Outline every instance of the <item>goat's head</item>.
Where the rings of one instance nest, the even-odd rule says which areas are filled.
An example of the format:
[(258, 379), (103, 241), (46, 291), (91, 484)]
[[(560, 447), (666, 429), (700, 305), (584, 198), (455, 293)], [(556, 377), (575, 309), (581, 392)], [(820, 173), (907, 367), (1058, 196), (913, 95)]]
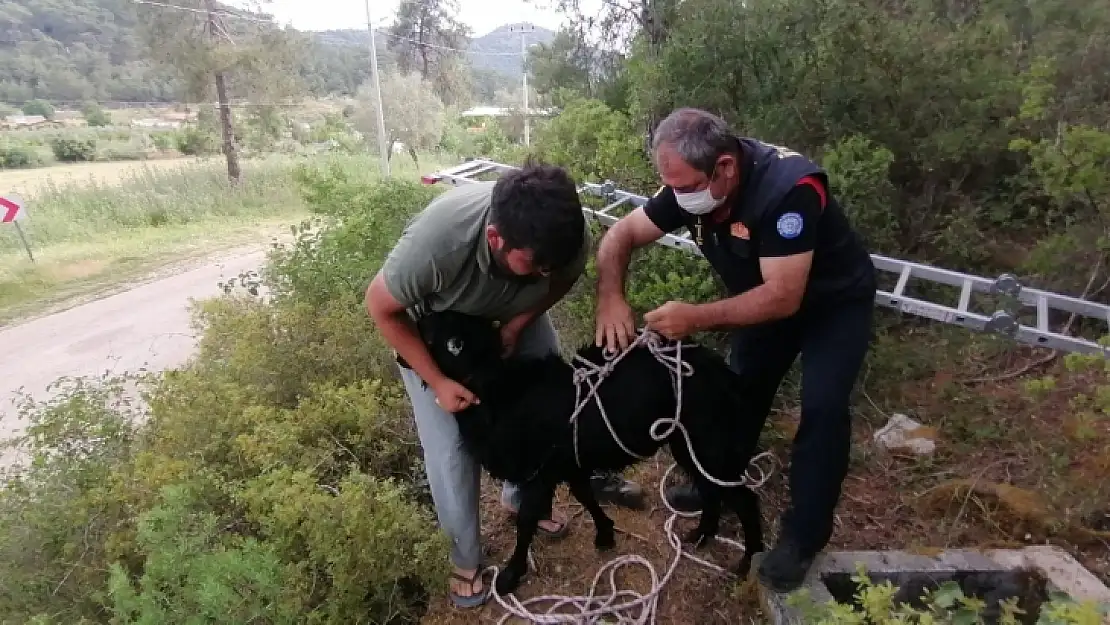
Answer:
[(465, 385), (496, 371), (501, 361), (501, 341), (499, 329), (488, 319), (453, 311), (441, 311), (423, 316), (418, 323), (421, 336), (438, 367), (448, 377)]

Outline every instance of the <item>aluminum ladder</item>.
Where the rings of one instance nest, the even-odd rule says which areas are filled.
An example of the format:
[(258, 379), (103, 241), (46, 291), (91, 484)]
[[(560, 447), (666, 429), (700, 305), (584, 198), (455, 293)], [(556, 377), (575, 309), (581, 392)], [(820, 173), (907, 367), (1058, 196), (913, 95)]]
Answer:
[[(875, 295), (876, 304), (908, 314), (974, 330), (1002, 335), (1022, 343), (1069, 352), (1110, 355), (1110, 347), (1105, 347), (1096, 342), (1051, 331), (1049, 327), (1050, 311), (1060, 311), (1094, 319), (1110, 324), (1110, 306), (1023, 286), (1015, 276), (1006, 273), (993, 280), (913, 262), (871, 254), (876, 269), (899, 276), (892, 292), (880, 290)], [(583, 208), (584, 214), (608, 227), (620, 219), (612, 213), (620, 207), (642, 207), (649, 198), (619, 189), (610, 181), (602, 183), (585, 183), (579, 187), (578, 192), (605, 199), (609, 203), (600, 209)], [(444, 182), (455, 186), (479, 181), (478, 176), (494, 174), (498, 175), (518, 168), (484, 159), (471, 159), (460, 165), (422, 176), (421, 181), (426, 184)], [(1033, 307), (1036, 313), (1036, 326), (1020, 324), (1014, 314), (1006, 310), (997, 310), (989, 316), (969, 310), (973, 292), (1008, 296), (1017, 300), (1022, 307)], [(960, 295), (956, 307), (907, 296), (905, 290), (911, 278), (960, 288)], [(679, 234), (665, 234), (658, 243), (699, 255), (700, 251), (687, 231)]]

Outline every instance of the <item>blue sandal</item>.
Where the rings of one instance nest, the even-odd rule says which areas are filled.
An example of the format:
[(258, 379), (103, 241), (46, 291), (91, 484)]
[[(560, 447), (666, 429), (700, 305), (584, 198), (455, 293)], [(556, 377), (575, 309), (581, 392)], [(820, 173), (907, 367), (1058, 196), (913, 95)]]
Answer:
[[(489, 598), (491, 588), (489, 584), (485, 584), (480, 592), (467, 596), (462, 596), (452, 591), (450, 595), (452, 601), (458, 608), (474, 608), (483, 605)], [(484, 569), (478, 568), (470, 578), (457, 572), (451, 572), (451, 578), (468, 583), (472, 592), (474, 591), (474, 583), (480, 579)]]

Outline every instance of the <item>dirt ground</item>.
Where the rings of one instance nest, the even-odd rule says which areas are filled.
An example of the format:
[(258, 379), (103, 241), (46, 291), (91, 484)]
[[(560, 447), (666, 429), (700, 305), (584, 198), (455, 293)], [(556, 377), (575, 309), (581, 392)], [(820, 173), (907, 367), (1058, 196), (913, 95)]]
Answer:
[[(1050, 543), (1064, 548), (1105, 581), (1110, 581), (1110, 501), (1110, 479), (1110, 421), (1103, 412), (1093, 419), (1083, 418), (1074, 397), (1096, 386), (1097, 379), (1068, 372), (1063, 358), (1026, 375), (1006, 377), (1006, 372), (1042, 358), (1043, 352), (1015, 348), (1011, 357), (994, 363), (1004, 378), (936, 373), (879, 392), (865, 383), (856, 412), (852, 467), (845, 483), (830, 549), (903, 549), (926, 554), (948, 547), (1013, 547)], [(615, 551), (600, 556), (592, 545), (593, 523), (563, 488), (558, 495), (558, 505), (572, 517), (572, 534), (559, 543), (537, 540), (533, 548), (537, 569), (516, 592), (520, 600), (542, 595), (584, 595), (601, 565), (619, 555), (637, 554), (649, 559), (661, 577), (673, 556), (662, 529), (668, 513), (659, 500), (658, 484), (670, 461), (664, 452), (627, 473), (649, 490), (649, 511), (605, 508), (621, 530)], [(684, 559), (659, 597), (657, 623), (681, 624), (767, 623), (759, 607), (754, 582), (726, 577)], [(796, 409), (774, 413), (764, 438), (778, 460), (774, 474), (760, 490), (768, 548), (775, 543), (778, 516), (786, 503), (789, 440), (797, 426)], [(894, 455), (878, 450), (871, 437), (893, 412), (885, 406), (894, 406), (937, 430), (937, 452), (925, 458)], [(484, 536), (491, 564), (502, 565), (510, 554), (515, 534), (511, 521), (498, 505), (496, 486), (487, 482), (483, 508)], [(457, 610), (444, 594), (434, 598), (425, 625), (495, 623), (506, 613), (493, 599), (481, 610)], [(651, 587), (646, 569), (629, 566), (617, 575), (618, 587), (644, 593)], [(730, 568), (741, 558), (741, 551), (716, 543), (697, 554)], [(1039, 399), (1030, 399), (1026, 382), (1045, 373), (1065, 381)], [(725, 514), (720, 535), (739, 539), (741, 534), (734, 515)], [(696, 523), (695, 519), (679, 519), (680, 533)], [(608, 591), (608, 580), (601, 581), (598, 594)], [(542, 613), (549, 604), (530, 608)]]

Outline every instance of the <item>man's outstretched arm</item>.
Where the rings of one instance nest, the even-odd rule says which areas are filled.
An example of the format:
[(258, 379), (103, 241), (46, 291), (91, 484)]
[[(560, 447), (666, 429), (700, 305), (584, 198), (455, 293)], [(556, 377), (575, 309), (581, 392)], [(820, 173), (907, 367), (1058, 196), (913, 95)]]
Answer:
[(657, 240), (664, 235), (664, 231), (656, 225), (643, 208), (637, 208), (612, 226), (601, 239), (596, 262), (598, 272), (596, 344), (611, 349), (626, 349), (636, 329), (631, 310), (624, 297), (625, 282), (632, 252)]

